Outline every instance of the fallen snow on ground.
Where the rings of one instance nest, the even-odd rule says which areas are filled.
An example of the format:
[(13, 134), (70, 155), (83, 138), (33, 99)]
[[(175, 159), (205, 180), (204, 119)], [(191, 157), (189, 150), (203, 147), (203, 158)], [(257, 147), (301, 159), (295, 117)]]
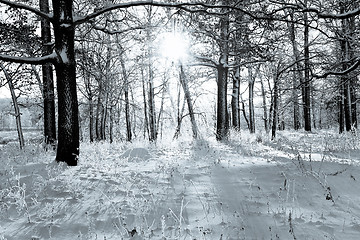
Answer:
[(360, 141), (358, 136), (337, 134), (325, 131), (310, 134), (302, 132), (281, 132), (276, 141), (270, 141), (263, 135), (233, 134), (231, 141), (219, 143), (212, 139), (192, 141), (184, 139), (159, 141), (156, 145), (144, 142), (107, 144), (109, 143), (82, 143), (79, 167), (69, 167), (54, 162), (54, 153), (44, 151), (41, 146), (28, 144), (25, 150), (19, 151), (16, 144), (5, 144), (0, 150), (0, 239), (16, 240), (21, 239), (170, 239), (354, 239), (360, 238)]

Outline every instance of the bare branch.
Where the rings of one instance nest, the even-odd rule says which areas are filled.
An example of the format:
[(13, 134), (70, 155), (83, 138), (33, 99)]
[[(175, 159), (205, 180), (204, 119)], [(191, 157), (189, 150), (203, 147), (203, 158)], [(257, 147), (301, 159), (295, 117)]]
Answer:
[(52, 54), (41, 57), (19, 57), (6, 55), (0, 54), (0, 60), (7, 62), (20, 63), (31, 64), (38, 65), (46, 63), (53, 62), (57, 59), (57, 55), (56, 53), (52, 53)]
[(139, 26), (137, 27), (133, 27), (121, 30), (110, 30), (105, 27), (104, 27), (97, 25), (93, 25), (95, 26), (91, 26), (96, 30), (98, 30), (110, 35), (121, 34), (123, 34), (130, 31), (137, 30), (142, 30), (146, 28), (144, 27)]
[(52, 21), (52, 15), (50, 14), (48, 14), (30, 6), (23, 4), (11, 1), (5, 0), (0, 0), (0, 3), (2, 3), (11, 7), (19, 9), (23, 9), (31, 12), (37, 15), (50, 21)]
[[(228, 5), (213, 5), (202, 3), (170, 3), (158, 2), (149, 0), (147, 1), (137, 1), (125, 3), (115, 4), (101, 8), (102, 9), (97, 9), (92, 13), (84, 17), (79, 17), (75, 19), (74, 24), (78, 25), (88, 21), (102, 14), (113, 10), (132, 7), (141, 6), (153, 6), (164, 7), (179, 8), (185, 11), (194, 12), (205, 12), (211, 14), (211, 12), (207, 12), (206, 9), (217, 9), (226, 8), (235, 10), (243, 12), (248, 15), (253, 16), (247, 12), (240, 8)], [(198, 9), (191, 9), (186, 7), (198, 7)], [(225, 13), (215, 13), (221, 15)]]
[(217, 63), (213, 60), (210, 58), (199, 56), (194, 56), (195, 59), (202, 63), (204, 63), (208, 65), (210, 65), (215, 68), (217, 68), (215, 67), (219, 64)]
[(314, 7), (305, 7), (307, 6), (291, 3), (286, 3), (286, 1), (271, 0), (269, 1), (275, 4), (277, 4), (286, 5), (280, 9), (288, 9), (299, 10), (303, 12), (307, 12), (314, 13), (320, 18), (329, 19), (345, 19), (350, 18), (356, 16), (360, 14), (360, 8), (357, 8), (353, 10), (343, 13), (338, 14), (328, 13), (323, 12), (320, 10)]
[(360, 14), (360, 8), (354, 9), (356, 10), (349, 11), (345, 13), (338, 14), (326, 13), (320, 12), (318, 9), (310, 7), (308, 8), (303, 8), (302, 12), (312, 12), (317, 14), (319, 18), (336, 19), (345, 19), (350, 18), (356, 16)]
[(357, 61), (347, 69), (343, 71), (338, 72), (332, 71), (327, 72), (321, 75), (312, 75), (316, 78), (325, 78), (330, 75), (338, 76), (345, 75), (357, 69), (360, 65), (360, 59), (357, 59)]

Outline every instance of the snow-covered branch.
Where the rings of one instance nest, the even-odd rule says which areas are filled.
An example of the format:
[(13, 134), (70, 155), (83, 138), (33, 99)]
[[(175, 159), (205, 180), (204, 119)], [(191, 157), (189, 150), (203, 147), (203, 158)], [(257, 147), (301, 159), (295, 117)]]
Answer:
[(24, 4), (11, 1), (5, 0), (0, 0), (0, 3), (2, 3), (8, 6), (13, 7), (19, 9), (23, 9), (31, 12), (41, 17), (49, 20), (50, 22), (52, 19), (52, 15), (50, 14), (45, 13), (35, 8)]
[(360, 59), (357, 59), (355, 63), (348, 68), (346, 70), (337, 72), (335, 71), (330, 71), (325, 73), (321, 75), (314, 75), (314, 77), (319, 78), (325, 78), (329, 76), (330, 75), (338, 76), (345, 75), (357, 69), (360, 65)]
[(360, 8), (357, 8), (353, 10), (338, 14), (324, 12), (317, 8), (313, 7), (306, 7), (303, 5), (301, 5), (293, 3), (286, 3), (283, 1), (274, 0), (270, 0), (270, 2), (276, 4), (283, 5), (283, 7), (279, 9), (282, 9), (280, 10), (287, 9), (291, 9), (300, 11), (305, 12), (315, 13), (319, 18), (330, 19), (345, 19), (356, 16), (360, 14)]
[(56, 53), (52, 53), (52, 54), (41, 57), (19, 57), (6, 55), (0, 54), (0, 60), (7, 62), (21, 63), (28, 64), (33, 64), (38, 65), (46, 63), (55, 61), (57, 59), (57, 55)]
[[(78, 25), (88, 21), (101, 15), (107, 12), (113, 11), (113, 10), (126, 8), (140, 6), (149, 6), (166, 7), (177, 8), (181, 9), (185, 11), (194, 12), (202, 11), (203, 13), (207, 9), (217, 9), (226, 8), (243, 12), (248, 15), (253, 16), (249, 13), (240, 8), (234, 6), (228, 5), (213, 5), (199, 2), (175, 3), (158, 2), (149, 0), (147, 1), (135, 1), (124, 3), (110, 5), (99, 9), (95, 9), (95, 11), (87, 16), (75, 18), (74, 24)], [(216, 13), (217, 14), (222, 15), (225, 13)], [(206, 12), (210, 14), (212, 12)], [(193, 9), (190, 8), (193, 7)]]
[(194, 56), (194, 57), (197, 61), (202, 62), (199, 64), (209, 66), (215, 68), (217, 68), (215, 67), (219, 64), (217, 63), (213, 60), (210, 58), (199, 56)]
[(356, 16), (360, 14), (360, 8), (358, 8), (354, 10), (339, 14), (326, 13), (322, 12), (315, 8), (311, 7), (307, 8), (304, 8), (303, 11), (306, 12), (312, 12), (317, 14), (319, 18), (336, 19), (345, 19)]

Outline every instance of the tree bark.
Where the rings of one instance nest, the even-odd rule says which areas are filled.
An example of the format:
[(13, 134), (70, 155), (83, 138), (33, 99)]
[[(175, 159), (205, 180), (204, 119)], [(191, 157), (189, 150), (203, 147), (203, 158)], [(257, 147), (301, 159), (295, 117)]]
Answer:
[(240, 129), (240, 107), (239, 103), (240, 87), (240, 72), (238, 67), (235, 71), (235, 73), (233, 79), (233, 89), (231, 102), (232, 116), (232, 122), (233, 128), (237, 131), (241, 130)]
[[(220, 54), (219, 63), (217, 66), (217, 120), (216, 139), (220, 141), (228, 139), (229, 131), (229, 119), (227, 105), (227, 92), (228, 70), (228, 58), (229, 46), (228, 42), (229, 36), (229, 16), (227, 15), (220, 18), (220, 43), (219, 41), (220, 48)], [(228, 1), (224, 1), (225, 4)]]
[(78, 110), (78, 105), (76, 83), (76, 67), (74, 49), (74, 39), (75, 29), (73, 23), (73, 2), (65, 0), (53, 0), (53, 24), (55, 40), (55, 50), (58, 56), (58, 60), (55, 65), (57, 79), (58, 101), (58, 146), (57, 150), (56, 161), (61, 162), (65, 162), (70, 166), (76, 166), (78, 162), (79, 150), (79, 133)]
[(278, 125), (278, 78), (276, 75), (274, 78), (273, 99), (273, 113), (272, 118), (273, 116), (272, 125), (272, 135), (271, 139), (274, 140), (276, 137), (276, 132)]
[(196, 122), (194, 113), (193, 109), (193, 105), (192, 100), (188, 86), (186, 76), (181, 63), (180, 65), (180, 81), (183, 88), (184, 94), (187, 102), (189, 114), (191, 122), (193, 134), (193, 138), (196, 139), (198, 138), (198, 128)]
[[(305, 73), (304, 82), (302, 83), (303, 91), (303, 95), (304, 115), (304, 127), (305, 131), (311, 131), (311, 97), (310, 70), (310, 62), (309, 41), (309, 28), (308, 13), (304, 11), (304, 56), (305, 60), (304, 61)], [(304, 1), (305, 6), (307, 6), (307, 0)]]
[(126, 127), (127, 137), (127, 141), (131, 142), (132, 140), (131, 117), (130, 119), (130, 110), (129, 91), (129, 83), (124, 61), (123, 56), (123, 50), (120, 57), (120, 63), (122, 68), (122, 72), (124, 84), (124, 89), (125, 107), (125, 115)]
[(255, 80), (252, 74), (252, 71), (250, 67), (248, 68), (249, 74), (248, 84), (249, 90), (249, 115), (250, 133), (255, 133), (255, 119), (254, 102), (254, 86)]
[(144, 113), (144, 140), (146, 137), (146, 135), (147, 133), (150, 139), (149, 125), (148, 114), (147, 105), (146, 90), (146, 86), (144, 78), (145, 78), (143, 72), (143, 66), (145, 65), (142, 65), (141, 74), (142, 72), (142, 85), (143, 95)]
[(343, 97), (344, 87), (342, 83), (342, 81), (340, 81), (338, 101), (338, 107), (339, 111), (338, 115), (339, 129), (339, 133), (343, 133), (344, 131), (345, 124), (344, 123), (344, 101)]
[[(55, 147), (56, 137), (56, 131), (55, 108), (55, 98), (54, 89), (53, 72), (53, 68), (51, 63), (46, 63), (42, 65), (42, 77), (43, 81), (42, 88), (43, 94), (44, 128), (45, 144)], [(42, 51), (42, 56), (46, 56), (52, 53), (51, 32), (50, 22), (46, 18), (41, 18), (41, 29)], [(45, 13), (49, 13), (49, 4), (48, 0), (40, 0), (39, 4), (40, 6), (40, 11)]]
[(269, 133), (269, 127), (267, 110), (266, 95), (265, 89), (262, 77), (260, 81), (261, 84), (261, 88), (263, 104), (262, 106), (263, 108), (263, 114), (264, 126), (266, 133)]
[(148, 97), (149, 117), (149, 124), (150, 132), (149, 141), (154, 142), (152, 141), (156, 141), (157, 137), (156, 122), (155, 103), (155, 98), (154, 100), (155, 95), (154, 92), (153, 79), (153, 75), (152, 70), (150, 65), (149, 67), (149, 71), (148, 88), (149, 92), (148, 93)]

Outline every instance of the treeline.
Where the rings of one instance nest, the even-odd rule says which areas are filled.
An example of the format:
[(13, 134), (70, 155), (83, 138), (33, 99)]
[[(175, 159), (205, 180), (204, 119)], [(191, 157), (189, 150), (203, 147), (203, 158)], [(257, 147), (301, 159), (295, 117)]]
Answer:
[[(43, 99), (44, 138), (46, 143), (57, 147), (57, 161), (64, 161), (70, 165), (76, 165), (78, 160), (80, 133), (91, 141), (99, 141), (120, 139), (128, 141), (141, 137), (154, 142), (165, 133), (178, 137), (185, 128), (190, 130), (194, 139), (202, 136), (199, 126), (207, 125), (219, 141), (227, 140), (232, 127), (237, 132), (246, 128), (254, 134), (260, 126), (275, 139), (277, 130), (290, 129), (310, 131), (317, 128), (338, 127), (339, 133), (357, 129), (358, 69), (360, 62), (358, 53), (359, 33), (359, 2), (347, 0), (325, 1), (319, 0), (265, 1), (210, 1), (206, 0), (187, 3), (168, 1), (137, 1), (124, 3), (120, 1), (93, 1), (77, 2), (61, 0), (49, 4), (48, 0), (31, 1), (27, 2), (0, 0), (6, 11), (0, 25), (2, 72), (12, 93), (16, 116), (20, 122), (20, 115), (16, 108), (17, 93), (26, 91), (26, 87), (35, 84), (39, 90), (38, 97)], [(161, 35), (166, 32), (186, 36), (189, 46), (186, 59), (176, 60), (165, 59), (160, 53)], [(255, 117), (261, 110), (261, 119)]]

